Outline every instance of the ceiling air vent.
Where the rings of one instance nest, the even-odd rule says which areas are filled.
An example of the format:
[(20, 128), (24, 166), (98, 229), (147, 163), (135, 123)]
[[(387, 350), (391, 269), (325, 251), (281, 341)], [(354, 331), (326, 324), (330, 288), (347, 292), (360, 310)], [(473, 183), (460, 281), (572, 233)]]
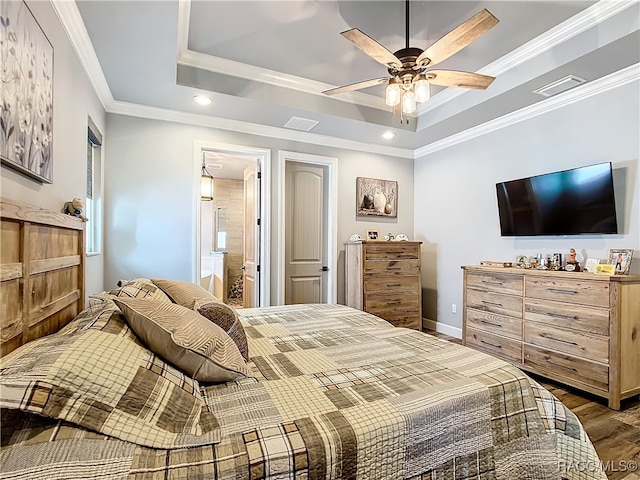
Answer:
[(533, 91), (535, 93), (548, 97), (552, 96), (570, 89), (587, 82), (587, 80), (573, 75), (569, 75), (547, 85)]
[(283, 127), (304, 131), (309, 131), (316, 126), (320, 122), (295, 116), (290, 118), (288, 122)]

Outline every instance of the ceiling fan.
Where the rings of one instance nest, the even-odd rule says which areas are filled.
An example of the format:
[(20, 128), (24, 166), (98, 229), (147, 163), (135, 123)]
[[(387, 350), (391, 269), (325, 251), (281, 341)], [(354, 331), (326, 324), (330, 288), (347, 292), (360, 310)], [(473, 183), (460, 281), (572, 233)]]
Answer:
[(488, 10), (484, 9), (454, 29), (425, 50), (409, 46), (409, 0), (406, 0), (406, 47), (393, 53), (356, 27), (340, 33), (370, 57), (386, 66), (391, 77), (377, 78), (338, 87), (322, 92), (327, 95), (334, 95), (386, 83), (387, 87), (385, 97), (387, 105), (394, 107), (402, 103), (402, 113), (406, 114), (413, 113), (416, 109), (416, 105), (429, 99), (429, 83), (444, 86), (451, 86), (475, 89), (486, 89), (496, 77), (469, 72), (449, 70), (430, 70), (431, 67), (458, 52), (500, 22)]

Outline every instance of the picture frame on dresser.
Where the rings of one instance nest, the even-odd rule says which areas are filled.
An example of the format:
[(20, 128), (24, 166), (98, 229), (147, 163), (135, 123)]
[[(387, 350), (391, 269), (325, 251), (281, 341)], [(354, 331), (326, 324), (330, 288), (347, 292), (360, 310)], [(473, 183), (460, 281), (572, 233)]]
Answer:
[(600, 263), (600, 259), (598, 258), (587, 258), (584, 264), (584, 266), (583, 270), (586, 272), (595, 273), (597, 269), (597, 267)]
[(617, 275), (627, 275), (629, 274), (631, 262), (634, 250), (632, 249), (611, 249), (609, 255), (608, 264), (614, 265), (614, 273)]
[(367, 230), (366, 235), (367, 241), (379, 241), (380, 239), (380, 235), (378, 230)]

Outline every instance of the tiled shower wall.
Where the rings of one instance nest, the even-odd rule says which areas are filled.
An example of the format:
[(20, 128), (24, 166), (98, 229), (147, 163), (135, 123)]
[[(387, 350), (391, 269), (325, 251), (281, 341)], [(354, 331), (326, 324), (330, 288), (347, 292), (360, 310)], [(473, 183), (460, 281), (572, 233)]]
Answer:
[(228, 283), (230, 288), (242, 273), (241, 269), (243, 261), (244, 237), (244, 201), (243, 180), (214, 178), (214, 208), (226, 208), (227, 250)]

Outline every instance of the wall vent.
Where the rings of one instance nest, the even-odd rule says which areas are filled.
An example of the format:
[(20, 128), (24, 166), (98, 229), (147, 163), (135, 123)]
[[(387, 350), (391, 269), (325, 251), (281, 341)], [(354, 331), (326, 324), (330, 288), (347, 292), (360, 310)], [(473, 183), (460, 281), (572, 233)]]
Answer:
[(309, 131), (316, 126), (320, 122), (295, 116), (290, 118), (288, 122), (283, 127), (304, 131)]
[(583, 78), (572, 75), (567, 76), (549, 84), (533, 91), (533, 93), (539, 94), (548, 97), (552, 96), (570, 89), (587, 82), (587, 80)]

